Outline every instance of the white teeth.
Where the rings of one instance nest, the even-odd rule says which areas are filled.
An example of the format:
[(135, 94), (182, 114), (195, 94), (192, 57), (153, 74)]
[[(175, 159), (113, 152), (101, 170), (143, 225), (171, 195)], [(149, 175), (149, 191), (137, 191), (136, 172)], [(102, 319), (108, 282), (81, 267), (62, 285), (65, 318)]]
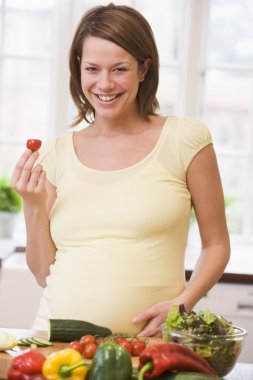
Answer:
[(99, 99), (103, 101), (108, 101), (112, 100), (116, 98), (116, 95), (112, 96), (104, 96), (98, 95)]

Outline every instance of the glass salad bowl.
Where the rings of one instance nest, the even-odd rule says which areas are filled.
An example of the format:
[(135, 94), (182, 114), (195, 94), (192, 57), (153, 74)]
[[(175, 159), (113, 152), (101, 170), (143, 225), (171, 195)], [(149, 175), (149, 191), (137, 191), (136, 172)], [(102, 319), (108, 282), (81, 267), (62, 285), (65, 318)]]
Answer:
[(163, 340), (166, 342), (172, 342), (185, 345), (189, 347), (203, 358), (208, 361), (219, 376), (224, 376), (232, 370), (236, 363), (243, 346), (247, 333), (245, 329), (233, 325), (233, 323), (227, 320), (222, 316), (216, 314), (208, 309), (196, 312), (195, 310), (187, 311), (184, 305), (172, 305), (162, 327)]
[(170, 342), (182, 344), (187, 346), (197, 353), (202, 357), (207, 360), (219, 376), (224, 376), (232, 370), (236, 363), (243, 346), (244, 341), (247, 334), (246, 330), (240, 327), (232, 326), (234, 332), (227, 335), (210, 335), (203, 333), (198, 334), (185, 331), (177, 331), (167, 327), (164, 323), (161, 328), (162, 332), (163, 340), (168, 343)]

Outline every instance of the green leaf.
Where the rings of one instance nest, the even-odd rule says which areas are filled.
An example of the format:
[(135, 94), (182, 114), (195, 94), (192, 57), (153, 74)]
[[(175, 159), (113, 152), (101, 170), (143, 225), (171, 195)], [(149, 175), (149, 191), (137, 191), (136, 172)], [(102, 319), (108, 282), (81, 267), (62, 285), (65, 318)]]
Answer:
[(179, 307), (178, 305), (172, 305), (165, 321), (165, 324), (167, 328), (176, 330), (180, 330), (185, 327), (185, 320), (183, 316), (180, 312)]
[(0, 178), (0, 211), (10, 212), (13, 213), (19, 212), (22, 208), (22, 202), (21, 198), (17, 192), (12, 188), (6, 176), (4, 176)]
[(209, 310), (208, 309), (199, 313), (200, 318), (208, 325), (212, 324), (213, 323), (217, 320), (217, 316)]

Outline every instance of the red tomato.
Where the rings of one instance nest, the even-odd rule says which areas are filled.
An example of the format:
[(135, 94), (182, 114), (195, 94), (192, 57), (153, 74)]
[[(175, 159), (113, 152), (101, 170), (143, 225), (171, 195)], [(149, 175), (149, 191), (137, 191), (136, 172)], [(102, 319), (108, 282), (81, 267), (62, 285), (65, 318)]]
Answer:
[(78, 341), (74, 341), (70, 342), (67, 346), (68, 348), (72, 348), (76, 350), (77, 351), (82, 354), (83, 353), (83, 349), (84, 347), (82, 343)]
[(128, 342), (127, 338), (123, 337), (115, 337), (114, 340), (115, 343), (119, 344), (123, 343)]
[(97, 346), (100, 346), (103, 342), (104, 344), (104, 338), (101, 337), (96, 339)]
[(87, 359), (91, 359), (93, 358), (98, 346), (97, 345), (96, 343), (88, 343), (84, 346), (83, 353), (84, 357)]
[(132, 354), (132, 346), (131, 342), (124, 338), (123, 337), (120, 341), (119, 339), (117, 343), (121, 346), (127, 350), (130, 355)]
[(92, 335), (85, 335), (80, 338), (80, 343), (84, 346), (89, 343), (96, 343), (96, 340), (94, 336)]
[(41, 146), (42, 143), (41, 140), (35, 139), (29, 139), (28, 141), (27, 139), (26, 147), (31, 150), (34, 151), (38, 150)]
[(139, 356), (144, 349), (146, 348), (146, 344), (143, 340), (139, 339), (135, 339), (131, 342), (132, 346), (132, 355), (135, 356)]

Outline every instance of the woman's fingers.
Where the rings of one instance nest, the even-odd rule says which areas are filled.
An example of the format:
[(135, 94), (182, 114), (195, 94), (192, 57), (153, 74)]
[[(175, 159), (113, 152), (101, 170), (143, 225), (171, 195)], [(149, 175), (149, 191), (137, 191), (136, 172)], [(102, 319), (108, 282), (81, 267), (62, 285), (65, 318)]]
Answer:
[(156, 307), (155, 308), (154, 306), (147, 309), (143, 312), (135, 316), (132, 320), (132, 322), (137, 323), (146, 322), (146, 324), (143, 329), (138, 335), (139, 336), (155, 336), (160, 328), (160, 324), (158, 320), (160, 315), (159, 312)]
[(37, 152), (33, 152), (25, 163), (22, 170), (19, 181), (22, 189), (23, 186), (26, 186), (27, 183), (30, 179), (31, 174), (35, 163), (38, 157), (38, 153)]
[(31, 172), (29, 181), (27, 185), (27, 191), (30, 192), (34, 192), (34, 191), (38, 186), (38, 185), (40, 178), (41, 174), (43, 170), (42, 166), (39, 164), (34, 167)]
[(33, 152), (30, 151), (26, 151), (21, 157), (16, 166), (13, 175), (12, 180), (12, 184), (16, 191), (20, 192), (21, 193), (27, 190), (27, 186), (31, 178), (32, 171), (35, 163), (39, 156), (38, 152), (31, 153)]
[(136, 315), (132, 318), (132, 322), (135, 323), (141, 323), (150, 319), (156, 315), (156, 311), (155, 311), (154, 307), (152, 307), (145, 310), (145, 311), (137, 315)]
[(151, 336), (156, 337), (160, 337), (161, 335), (161, 325), (159, 315), (158, 317), (150, 320), (138, 335), (138, 336), (143, 337), (149, 337)]
[(46, 185), (46, 172), (43, 170), (42, 170), (39, 177), (37, 185), (37, 192), (41, 192), (45, 189)]
[(46, 185), (46, 174), (41, 164), (36, 164), (39, 154), (37, 151), (33, 152), (30, 150), (25, 151), (17, 163), (12, 176), (11, 183), (13, 188), (20, 194), (23, 199), (24, 203), (24, 209), (26, 209), (30, 206), (34, 208), (39, 207), (45, 207), (46, 203), (47, 196)]
[(165, 320), (168, 313), (168, 311), (171, 305), (171, 301), (162, 301), (152, 306), (141, 313), (133, 317), (132, 320), (133, 323), (138, 323), (145, 322), (145, 325), (138, 335), (139, 336), (161, 336), (161, 325), (164, 321)]
[(33, 153), (29, 150), (28, 150), (26, 151), (25, 151), (18, 161), (14, 169), (11, 179), (11, 183), (14, 188), (15, 188), (16, 184), (19, 180), (23, 169), (25, 164), (31, 155)]

